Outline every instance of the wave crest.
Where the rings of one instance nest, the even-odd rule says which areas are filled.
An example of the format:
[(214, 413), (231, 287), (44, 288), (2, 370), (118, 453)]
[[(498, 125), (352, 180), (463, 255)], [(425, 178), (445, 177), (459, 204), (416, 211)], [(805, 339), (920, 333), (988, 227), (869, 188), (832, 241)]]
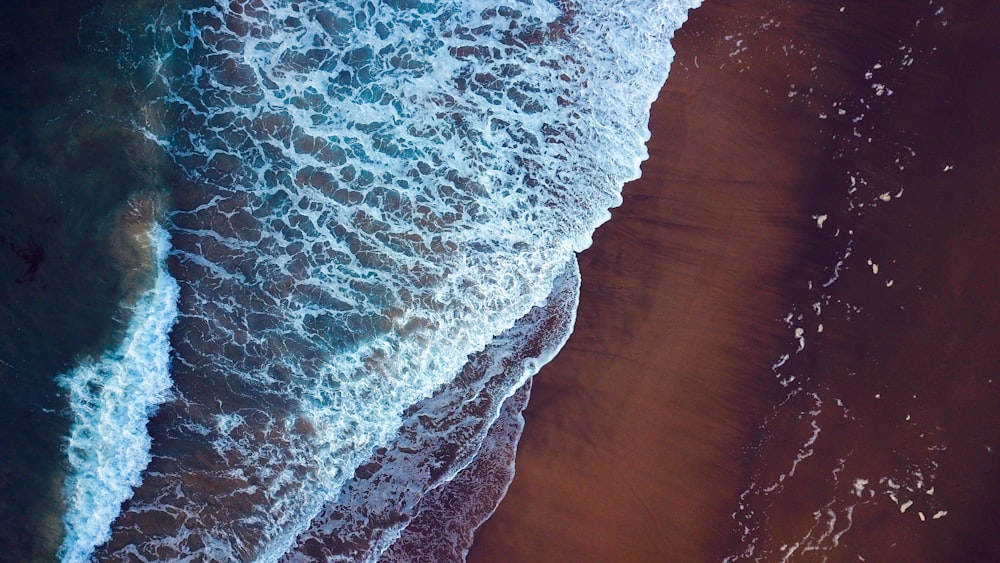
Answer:
[(142, 294), (132, 308), (132, 317), (123, 340), (118, 347), (94, 361), (84, 362), (57, 380), (68, 391), (73, 421), (67, 445), (68, 460), (72, 471), (64, 488), (69, 508), (65, 517), (66, 534), (58, 556), (64, 561), (73, 562), (89, 560), (90, 552), (111, 536), (111, 525), (121, 506), (131, 495), (150, 459), (151, 440), (146, 428), (148, 418), (168, 397), (171, 384), (169, 369), (169, 333), (177, 315), (178, 285), (166, 270), (164, 263), (169, 247), (169, 234), (158, 224), (149, 235), (156, 272), (153, 287)]

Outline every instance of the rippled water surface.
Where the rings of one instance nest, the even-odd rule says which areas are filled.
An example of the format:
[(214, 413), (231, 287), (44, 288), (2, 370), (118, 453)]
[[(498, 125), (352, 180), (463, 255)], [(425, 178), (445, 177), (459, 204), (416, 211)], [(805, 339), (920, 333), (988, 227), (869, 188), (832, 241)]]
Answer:
[[(579, 283), (575, 260), (644, 158), (649, 105), (665, 79), (672, 55), (668, 40), (691, 6), (682, 2), (581, 5), (569, 3), (253, 1), (109, 5), (83, 12), (66, 43), (80, 61), (67, 79), (65, 68), (35, 63), (23, 75), (44, 71), (64, 89), (46, 105), (27, 110), (26, 137), (43, 135), (41, 144), (9, 135), (7, 182), (22, 182), (3, 196), (36, 199), (25, 179), (35, 159), (48, 158), (67, 174), (51, 182), (56, 215), (84, 230), (77, 256), (95, 262), (92, 300), (104, 298), (99, 314), (65, 311), (92, 320), (90, 340), (69, 347), (39, 378), (62, 374), (46, 393), (69, 399), (48, 455), (69, 472), (48, 482), (49, 495), (65, 502), (64, 531), (53, 532), (65, 560), (140, 558), (291, 558), (322, 552), (327, 558), (376, 558), (399, 538), (409, 522), (438, 501), (421, 502), (427, 491), (456, 477), (464, 467), (509, 467), (479, 448), (499, 432), (510, 450), (517, 438), (517, 407), (488, 435), (505, 401), (556, 352), (571, 332)], [(52, 255), (71, 249), (48, 250), (43, 267), (31, 252), (46, 231), (8, 219), (5, 260), (21, 263), (12, 292), (46, 291)], [(107, 199), (80, 212), (60, 199), (81, 184)], [(464, 538), (488, 510), (458, 533)]]

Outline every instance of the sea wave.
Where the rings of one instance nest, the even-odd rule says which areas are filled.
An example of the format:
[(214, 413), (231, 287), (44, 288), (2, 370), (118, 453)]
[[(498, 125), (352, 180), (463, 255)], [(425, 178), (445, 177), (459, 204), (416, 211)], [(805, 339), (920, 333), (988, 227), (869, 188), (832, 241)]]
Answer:
[[(578, 303), (580, 280), (576, 260), (571, 260), (554, 285), (553, 293), (512, 327), (498, 336), (482, 351), (471, 356), (460, 374), (437, 390), (434, 395), (408, 408), (395, 439), (381, 448), (343, 485), (337, 498), (328, 503), (306, 531), (296, 539), (296, 547), (283, 561), (375, 561), (391, 547), (418, 514), (435, 510), (427, 494), (450, 482), (479, 456), (488, 433), (501, 440), (510, 434), (509, 421), (501, 428), (493, 430), (505, 401), (557, 354), (571, 334)], [(481, 522), (472, 518), (454, 524), (456, 536), (470, 532)], [(504, 469), (486, 466), (478, 468), (478, 473)], [(411, 553), (402, 559), (416, 559), (418, 554)], [(502, 459), (493, 462), (503, 464), (502, 455), (489, 454)], [(494, 503), (503, 493), (497, 490)], [(491, 462), (479, 460), (482, 466)]]
[[(316, 516), (388, 447), (407, 438), (407, 417), (461, 376), (468, 363), (563, 288), (565, 275), (620, 198), (623, 183), (638, 176), (645, 150), (649, 106), (665, 79), (673, 55), (668, 41), (694, 2), (519, 2), (506, 6), (485, 2), (219, 0), (188, 9), (160, 11), (152, 77), (139, 94), (146, 98), (141, 126), (187, 174), (173, 189), (171, 270), (181, 283), (172, 368), (175, 392), (150, 423), (154, 457), (98, 557), (257, 559), (276, 560), (294, 546)], [(493, 406), (480, 413), (465, 454), (439, 477), (449, 478), (475, 454), (502, 401), (524, 380), (522, 367), (498, 389), (475, 396)], [(415, 498), (403, 493), (421, 485), (389, 467), (387, 495), (400, 495), (407, 515)], [(375, 553), (385, 548), (401, 526), (361, 526)], [(464, 448), (460, 438), (432, 436), (418, 426), (414, 440), (437, 441), (454, 450)], [(455, 436), (466, 436), (462, 420), (454, 420)]]
[(400, 537), (380, 556), (379, 561), (410, 561), (414, 563), (430, 563), (465, 560), (472, 545), (475, 531), (494, 513), (501, 499), (505, 496), (514, 476), (514, 461), (518, 444), (525, 422), (522, 412), (527, 407), (532, 379), (528, 381), (504, 403), (500, 416), (492, 425), (474, 460), (451, 480), (427, 492), (420, 502), (418, 513), (402, 532)]
[(66, 480), (65, 491), (68, 507), (65, 519), (66, 533), (58, 556), (65, 562), (87, 561), (94, 548), (110, 538), (112, 522), (140, 479), (141, 471), (149, 464), (151, 439), (145, 428), (149, 417), (168, 396), (171, 383), (169, 371), (169, 333), (177, 315), (178, 284), (168, 273), (164, 264), (170, 244), (167, 230), (157, 225), (149, 237), (157, 267), (153, 287), (145, 292), (134, 305), (126, 334), (118, 347), (94, 361), (84, 362), (57, 380), (68, 393), (73, 421), (67, 445), (67, 456), (72, 471)]

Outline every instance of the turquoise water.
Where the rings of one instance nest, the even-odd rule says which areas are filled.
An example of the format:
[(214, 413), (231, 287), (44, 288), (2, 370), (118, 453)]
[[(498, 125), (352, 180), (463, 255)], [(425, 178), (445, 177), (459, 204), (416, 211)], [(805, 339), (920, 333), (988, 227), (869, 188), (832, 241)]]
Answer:
[[(328, 544), (328, 557), (376, 559), (418, 514), (426, 491), (452, 479), (474, 460), (503, 403), (558, 350), (571, 331), (579, 283), (575, 259), (645, 158), (648, 112), (673, 59), (669, 39), (694, 4), (622, 2), (594, 6), (560, 3), (253, 1), (103, 5), (64, 24), (65, 52), (26, 56), (29, 37), (14, 43), (26, 87), (10, 80), (7, 97), (26, 106), (2, 118), (24, 124), (8, 133), (3, 204), (11, 302), (32, 304), (9, 312), (11, 334), (37, 323), (31, 337), (5, 339), (4, 366), (32, 365), (31, 400), (48, 429), (45, 456), (7, 464), (35, 487), (29, 506), (45, 522), (24, 528), (25, 553), (59, 553), (64, 560), (139, 558), (297, 559), (296, 546)], [(28, 358), (28, 341), (48, 363)]]

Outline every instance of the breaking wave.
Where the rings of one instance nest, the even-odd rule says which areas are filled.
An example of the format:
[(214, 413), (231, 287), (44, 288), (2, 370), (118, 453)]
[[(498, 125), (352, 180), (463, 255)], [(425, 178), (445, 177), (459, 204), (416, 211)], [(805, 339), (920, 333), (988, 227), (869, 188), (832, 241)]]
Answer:
[[(111, 470), (118, 488), (100, 497), (88, 451), (73, 445), (66, 559), (82, 559), (95, 544), (97, 559), (291, 559), (317, 552), (331, 559), (378, 559), (435, 501), (430, 498), (476, 459), (507, 399), (556, 352), (571, 332), (579, 284), (575, 257), (621, 199), (622, 185), (637, 176), (646, 152), (648, 109), (666, 78), (673, 53), (668, 42), (695, 3), (621, 1), (580, 5), (570, 2), (485, 2), (221, 0), (158, 8), (156, 21), (138, 31), (155, 44), (154, 54), (131, 53), (143, 109), (136, 125), (175, 160), (184, 176), (171, 187), (169, 270), (180, 286), (167, 291), (178, 312), (170, 340), (127, 369), (167, 373), (167, 349), (172, 346), (170, 396), (159, 386), (135, 406), (142, 419), (163, 401), (147, 428), (135, 441), (143, 452)], [(75, 432), (72, 444), (109, 441), (112, 427)], [(114, 399), (82, 401), (82, 413), (113, 407)], [(173, 310), (157, 300), (156, 319)]]
[(122, 504), (131, 494), (150, 458), (151, 441), (146, 429), (148, 418), (168, 396), (171, 384), (169, 372), (169, 332), (177, 316), (178, 285), (166, 270), (164, 263), (170, 243), (166, 230), (158, 226), (148, 235), (157, 267), (153, 287), (145, 292), (134, 306), (126, 334), (119, 346), (95, 361), (84, 362), (59, 379), (60, 385), (68, 391), (73, 422), (67, 446), (68, 459), (72, 470), (65, 487), (68, 506), (65, 522), (67, 531), (59, 553), (63, 561), (86, 561), (93, 549), (110, 537), (110, 527)]

